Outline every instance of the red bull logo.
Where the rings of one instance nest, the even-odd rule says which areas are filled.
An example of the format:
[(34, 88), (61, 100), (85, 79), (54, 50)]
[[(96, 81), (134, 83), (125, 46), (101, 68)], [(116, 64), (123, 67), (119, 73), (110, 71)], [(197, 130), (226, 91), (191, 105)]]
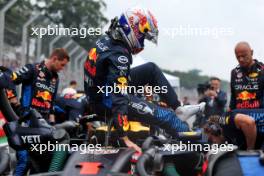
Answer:
[(84, 68), (85, 68), (88, 73), (89, 71), (89, 75), (90, 74), (94, 77), (96, 74), (96, 67), (91, 63), (90, 62), (92, 61), (86, 60), (85, 65), (84, 63)]
[(51, 105), (51, 103), (47, 101), (42, 102), (35, 98), (33, 98), (32, 101), (32, 105), (38, 107), (48, 109), (50, 109)]
[(239, 100), (245, 101), (246, 100), (256, 99), (256, 93), (251, 93), (247, 91), (242, 91), (242, 92), (238, 94), (236, 99)]
[(145, 33), (146, 31), (150, 31), (151, 29), (151, 28), (146, 16), (140, 11), (137, 11), (133, 14), (138, 17), (139, 21), (139, 30), (141, 33)]
[(93, 48), (89, 51), (88, 56), (90, 60), (94, 61), (94, 64), (96, 62), (97, 58), (98, 57), (96, 52), (96, 48)]
[(244, 101), (240, 103), (237, 103), (236, 106), (237, 109), (250, 109), (259, 108), (260, 106), (260, 101), (256, 100), (254, 100), (251, 102), (248, 100)]
[(119, 126), (123, 127), (124, 132), (125, 131), (128, 131), (129, 129), (129, 125), (128, 120), (126, 115), (124, 115), (118, 114), (118, 118)]
[(139, 25), (139, 29), (141, 33), (143, 33), (147, 31), (151, 31), (151, 30), (150, 26), (148, 22), (144, 23), (140, 23)]
[(50, 92), (46, 91), (38, 91), (36, 96), (37, 98), (41, 98), (45, 101), (51, 101), (52, 100), (52, 96), (51, 96)]
[(123, 129), (124, 131), (128, 131), (129, 129), (129, 125), (128, 120), (126, 115), (122, 117), (123, 121)]

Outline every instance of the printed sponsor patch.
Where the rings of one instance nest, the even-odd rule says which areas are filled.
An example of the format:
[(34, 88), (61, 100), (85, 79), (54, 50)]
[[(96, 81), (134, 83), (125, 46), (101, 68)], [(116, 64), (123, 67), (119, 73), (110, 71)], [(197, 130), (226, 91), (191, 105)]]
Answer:
[(128, 62), (128, 58), (125, 56), (119, 56), (118, 59), (119, 62), (123, 64), (129, 63)]

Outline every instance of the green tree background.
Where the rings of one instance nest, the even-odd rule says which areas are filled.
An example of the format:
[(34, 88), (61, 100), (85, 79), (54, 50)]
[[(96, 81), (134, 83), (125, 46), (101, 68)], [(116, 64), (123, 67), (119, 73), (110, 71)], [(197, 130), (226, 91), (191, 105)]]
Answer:
[[(108, 21), (108, 19), (104, 16), (102, 11), (106, 9), (106, 4), (101, 0), (74, 0), (52, 0), (54, 1), (46, 0), (39, 0), (37, 5), (36, 3), (36, 8), (40, 10), (40, 11), (44, 11), (46, 17), (47, 17), (56, 24), (61, 25), (67, 28), (79, 28), (77, 29), (84, 28), (103, 28)], [(75, 41), (86, 49), (89, 49), (94, 41), (99, 36), (95, 35), (89, 35), (85, 38), (80, 38), (80, 36), (74, 36), (73, 38)], [(40, 6), (41, 2), (45, 6)]]
[[(29, 19), (31, 14), (38, 12), (43, 12), (45, 18), (49, 19), (51, 23), (56, 24), (62, 26), (66, 28), (102, 28), (109, 20), (103, 15), (103, 11), (106, 7), (106, 4), (101, 0), (62, 0), (38, 0), (36, 4), (32, 4), (32, 1), (28, 0), (18, 0), (16, 4), (7, 12), (6, 17), (5, 38), (5, 42), (10, 45), (15, 46), (21, 45), (22, 35), (22, 27), (25, 22)], [(86, 49), (90, 48), (92, 43), (98, 36), (96, 35), (87, 35), (87, 38), (80, 38), (80, 36), (74, 36), (73, 39), (79, 44)], [(7, 4), (8, 0), (0, 0), (0, 8)], [(49, 40), (51, 37), (45, 37), (44, 39)], [(38, 20), (43, 20), (43, 17)]]
[[(210, 77), (205, 75), (200, 75), (202, 71), (198, 69), (193, 69), (186, 72), (177, 71), (163, 70), (165, 72), (172, 75), (176, 76), (180, 78), (180, 83), (181, 87), (183, 87), (187, 89), (196, 89), (198, 85), (198, 84), (205, 83), (209, 81)], [(225, 80), (222, 80), (221, 82), (222, 90), (226, 91), (226, 93), (229, 89), (229, 82)]]

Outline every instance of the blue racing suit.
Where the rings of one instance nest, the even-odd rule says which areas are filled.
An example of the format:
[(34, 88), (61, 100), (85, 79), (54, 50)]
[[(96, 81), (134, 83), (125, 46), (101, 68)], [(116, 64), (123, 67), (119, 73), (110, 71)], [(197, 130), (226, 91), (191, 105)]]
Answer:
[[(188, 126), (179, 119), (176, 116), (173, 110), (165, 109), (141, 99), (132, 93), (127, 91), (129, 86), (133, 86), (138, 90), (146, 85), (163, 87), (167, 88), (164, 92), (159, 94), (162, 100), (175, 110), (180, 104), (176, 94), (171, 86), (159, 68), (153, 63), (148, 63), (131, 69), (130, 66), (132, 63), (132, 56), (128, 46), (124, 43), (113, 39), (106, 35), (96, 41), (95, 46), (89, 51), (87, 59), (84, 64), (84, 80), (85, 92), (94, 111), (99, 115), (105, 115), (114, 119), (114, 125), (118, 132), (120, 137), (126, 136), (126, 132), (129, 128), (128, 120), (134, 119), (138, 121), (153, 125), (157, 125), (164, 129), (173, 136), (176, 136), (178, 131), (188, 131)], [(108, 91), (111, 89), (115, 89), (118, 91)]]
[(236, 145), (241, 149), (246, 149), (246, 140), (244, 135), (242, 131), (236, 127), (235, 122), (235, 118), (238, 113), (243, 114), (249, 115), (255, 122), (257, 130), (257, 137), (255, 147), (257, 149), (261, 148), (261, 147), (264, 143), (264, 110), (262, 109), (236, 109), (231, 111), (224, 114), (224, 115), (220, 117), (219, 122), (222, 128), (222, 131), (225, 138), (228, 142)]
[(263, 63), (258, 61), (259, 60), (254, 60), (255, 63), (249, 68), (244, 68), (238, 65), (235, 69), (232, 70), (231, 75), (231, 90), (230, 109), (254, 109), (263, 108), (264, 106), (264, 95), (263, 91), (264, 87), (264, 67)]

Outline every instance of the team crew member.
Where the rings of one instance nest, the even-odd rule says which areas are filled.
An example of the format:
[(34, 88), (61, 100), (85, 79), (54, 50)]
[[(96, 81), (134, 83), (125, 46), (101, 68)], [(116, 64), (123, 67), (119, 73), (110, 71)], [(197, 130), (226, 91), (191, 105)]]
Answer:
[(22, 83), (22, 93), (21, 104), (24, 110), (24, 116), (30, 108), (35, 108), (45, 119), (49, 119), (50, 121), (54, 122), (53, 111), (53, 107), (54, 99), (56, 95), (59, 81), (58, 72), (64, 68), (69, 61), (69, 57), (67, 53), (64, 49), (55, 49), (51, 55), (50, 58), (45, 60), (40, 63), (34, 64), (28, 64), (18, 71), (13, 73), (12, 79), (15, 84), (19, 84)]
[(250, 109), (263, 108), (263, 99), (264, 77), (264, 67), (263, 63), (262, 63), (257, 60), (253, 59), (253, 51), (250, 46), (247, 42), (239, 42), (235, 48), (235, 54), (239, 64), (237, 67), (232, 70), (231, 75), (231, 92), (230, 109)]
[[(226, 141), (233, 144), (237, 145), (241, 149), (260, 149), (264, 141), (264, 124), (260, 117), (264, 114), (263, 110), (258, 109), (256, 112), (244, 111), (243, 114), (235, 112), (230, 112), (223, 116), (210, 116), (209, 121), (205, 126), (205, 131), (208, 135), (209, 142), (217, 143), (223, 143)], [(250, 114), (250, 116), (245, 114)]]
[[(26, 116), (31, 108), (36, 109), (43, 117), (51, 123), (55, 123), (55, 118), (53, 110), (53, 105), (55, 97), (57, 92), (58, 84), (59, 80), (57, 72), (63, 69), (70, 59), (67, 53), (64, 49), (60, 48), (54, 50), (49, 58), (45, 60), (40, 63), (32, 64), (28, 64), (23, 67), (18, 71), (12, 73), (10, 77), (9, 74), (2, 75), (2, 87), (11, 87), (11, 85), (6, 83), (11, 82), (15, 84), (22, 84), (22, 88), (21, 105), (22, 109), (21, 116)], [(17, 166), (15, 172), (16, 175), (24, 175), (27, 170), (28, 164), (28, 152), (24, 150), (16, 152), (18, 159)]]
[[(85, 91), (93, 110), (99, 115), (106, 115), (114, 119), (114, 126), (118, 131), (121, 138), (128, 147), (132, 147), (140, 152), (140, 148), (127, 138), (126, 132), (129, 128), (128, 121), (134, 118), (139, 121), (158, 126), (165, 129), (171, 135), (175, 136), (178, 131), (188, 131), (188, 126), (175, 116), (175, 112), (155, 105), (130, 94), (125, 91), (128, 85), (137, 87), (148, 85), (153, 86), (166, 87), (166, 91), (160, 94), (162, 100), (175, 110), (180, 104), (176, 94), (164, 76), (159, 67), (152, 63), (148, 63), (129, 70), (132, 63), (132, 54), (136, 54), (144, 49), (144, 40), (146, 39), (157, 44), (158, 31), (157, 22), (155, 18), (149, 11), (141, 9), (130, 9), (124, 13), (118, 18), (113, 19), (109, 29), (107, 35), (103, 36), (96, 42), (94, 47), (89, 51), (89, 55), (84, 65), (85, 81)], [(106, 86), (117, 87), (124, 91), (107, 93), (98, 89)]]
[(70, 85), (66, 88), (62, 90), (61, 96), (67, 98), (75, 98), (75, 97), (77, 93), (77, 89), (76, 91), (77, 86), (77, 82), (74, 80), (73, 80), (68, 84)]
[[(9, 85), (7, 89), (6, 87), (6, 94), (9, 101), (13, 109), (16, 113), (18, 115), (19, 115), (21, 111), (21, 107), (19, 101), (17, 97), (16, 88), (14, 84), (12, 84), (12, 82), (9, 78)], [(4, 72), (7, 77), (11, 77), (12, 73), (13, 73), (12, 70), (9, 69), (5, 67), (1, 66), (0, 67), (0, 72)], [(5, 82), (8, 83), (8, 81)]]

